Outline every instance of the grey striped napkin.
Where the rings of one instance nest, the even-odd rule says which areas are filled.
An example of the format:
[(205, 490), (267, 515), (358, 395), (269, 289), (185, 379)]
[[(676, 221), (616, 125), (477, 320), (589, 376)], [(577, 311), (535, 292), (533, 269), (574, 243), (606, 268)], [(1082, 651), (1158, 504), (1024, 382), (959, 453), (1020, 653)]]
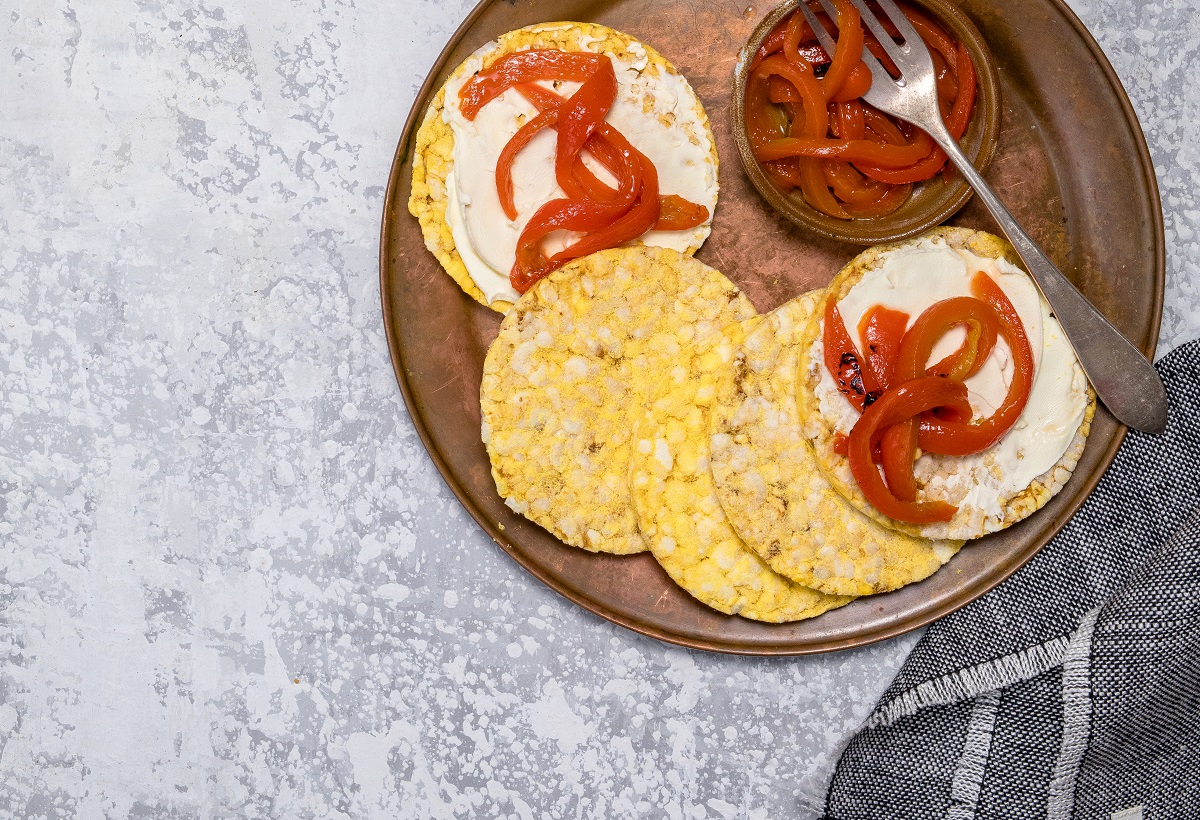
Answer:
[(1165, 436), (1130, 433), (1109, 471), (1075, 517), (1029, 564), (990, 594), (929, 628), (864, 726), (843, 751), (826, 796), (826, 820), (1049, 818), (1053, 820), (1160, 820), (1200, 816), (1200, 341), (1174, 351), (1157, 365), (1171, 397), (1171, 420)]

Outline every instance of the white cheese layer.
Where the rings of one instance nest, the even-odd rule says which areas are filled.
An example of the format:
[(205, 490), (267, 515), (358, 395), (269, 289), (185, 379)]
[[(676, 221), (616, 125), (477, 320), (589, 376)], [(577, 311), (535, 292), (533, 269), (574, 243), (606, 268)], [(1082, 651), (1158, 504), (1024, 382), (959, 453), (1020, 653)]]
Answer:
[[(448, 200), (446, 219), (469, 275), (491, 303), (500, 300), (515, 302), (518, 296), (509, 281), (519, 235), (535, 211), (546, 202), (565, 195), (554, 176), (556, 131), (544, 129), (520, 153), (513, 164), (514, 198), (518, 218), (510, 221), (503, 211), (496, 188), (495, 171), (500, 153), (519, 128), (538, 111), (516, 91), (511, 89), (485, 105), (473, 121), (466, 120), (459, 107), (459, 90), (499, 45), (493, 41), (470, 57), (466, 71), (446, 84), (443, 117), (452, 129), (455, 139), (452, 169), (447, 178)], [(718, 193), (715, 152), (704, 124), (701, 105), (685, 79), (651, 64), (645, 50), (636, 46), (630, 49), (635, 59), (620, 59), (609, 53), (617, 75), (618, 96), (606, 119), (657, 166), (661, 194), (676, 194), (708, 208), (711, 219), (703, 225), (688, 231), (650, 231), (641, 238), (645, 244), (684, 251), (698, 247), (708, 235)], [(546, 240), (547, 253), (553, 254), (576, 239), (561, 231)], [(542, 83), (566, 98), (575, 91), (578, 83)], [(585, 154), (585, 162), (604, 182), (615, 184), (614, 178)], [(585, 38), (581, 44), (590, 51), (597, 47)]]
[[(925, 490), (932, 496), (981, 511), (988, 517), (1001, 515), (1003, 504), (1060, 461), (1082, 422), (1088, 402), (1086, 378), (1060, 326), (1029, 276), (1004, 260), (985, 259), (950, 247), (942, 241), (926, 239), (885, 254), (877, 267), (866, 273), (838, 304), (848, 335), (859, 346), (858, 322), (872, 306), (879, 305), (908, 313), (910, 326), (927, 307), (946, 298), (970, 295), (970, 280), (977, 271), (985, 271), (1002, 288), (1023, 321), (1035, 359), (1034, 385), (1023, 414), (1005, 437), (983, 453), (960, 458), (922, 455), (915, 468), (918, 476), (939, 474), (943, 471), (922, 469), (922, 461), (934, 459), (954, 468), (953, 478), (939, 478), (937, 486), (927, 485)], [(1013, 374), (1012, 356), (1006, 343), (1000, 338), (983, 369), (965, 381), (975, 418), (989, 417), (1004, 399)], [(822, 336), (818, 335), (811, 360), (821, 363), (817, 393), (821, 414), (847, 435), (860, 417), (822, 363)], [(937, 344), (929, 361), (932, 365), (954, 351), (965, 337), (965, 331), (956, 328)]]

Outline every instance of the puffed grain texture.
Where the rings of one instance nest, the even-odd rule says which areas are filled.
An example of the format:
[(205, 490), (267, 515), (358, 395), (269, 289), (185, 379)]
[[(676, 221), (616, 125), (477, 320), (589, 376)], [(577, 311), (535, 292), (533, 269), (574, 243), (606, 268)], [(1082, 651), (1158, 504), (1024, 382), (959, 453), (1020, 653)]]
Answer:
[(650, 550), (671, 578), (699, 601), (723, 613), (771, 623), (789, 622), (814, 617), (848, 602), (851, 597), (825, 595), (776, 573), (738, 537), (721, 507), (709, 463), (709, 429), (716, 384), (722, 374), (732, 368), (735, 351), (759, 319), (754, 319), (732, 326), (684, 351), (666, 375), (663, 391), (638, 422), (631, 464), (630, 481), (639, 523)]
[(628, 484), (630, 439), (633, 426), (683, 349), (727, 324), (756, 315), (753, 306), (724, 275), (689, 256), (668, 249), (639, 247), (604, 251), (573, 262), (536, 284), (507, 314), (485, 360), (481, 390), (482, 432), (498, 491), (508, 505), (572, 545), (589, 551), (628, 554), (646, 550), (633, 511)]

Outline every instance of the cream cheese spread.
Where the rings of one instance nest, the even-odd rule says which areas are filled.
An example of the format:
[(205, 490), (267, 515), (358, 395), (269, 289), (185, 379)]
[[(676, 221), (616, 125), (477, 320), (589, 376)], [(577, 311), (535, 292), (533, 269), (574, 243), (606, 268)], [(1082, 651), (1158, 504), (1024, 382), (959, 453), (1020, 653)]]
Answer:
[[(1035, 359), (1034, 383), (1024, 412), (1006, 436), (986, 451), (967, 457), (921, 456), (914, 468), (919, 479), (926, 479), (927, 494), (982, 512), (985, 517), (1001, 516), (1004, 502), (1026, 489), (1032, 481), (1054, 467), (1068, 449), (1085, 416), (1088, 400), (1086, 378), (1057, 320), (1027, 274), (1004, 260), (985, 259), (935, 240), (926, 239), (888, 252), (837, 304), (851, 340), (860, 345), (857, 329), (861, 317), (875, 304), (908, 313), (910, 326), (925, 309), (943, 299), (970, 295), (970, 280), (977, 271), (984, 271), (998, 283), (1022, 319)], [(1014, 374), (1011, 352), (1001, 337), (982, 370), (966, 380), (969, 400), (976, 418), (990, 416), (1004, 399)], [(823, 365), (823, 335), (819, 333), (810, 359), (822, 374), (816, 391), (821, 414), (834, 423), (838, 431), (848, 435), (859, 416)], [(959, 347), (966, 332), (956, 328), (934, 347), (929, 363), (935, 363)], [(934, 469), (930, 462), (940, 462), (953, 469)]]
[[(519, 235), (535, 211), (546, 202), (564, 195), (554, 176), (556, 132), (552, 129), (543, 130), (518, 154), (513, 166), (515, 220), (509, 220), (502, 209), (494, 180), (499, 154), (520, 127), (538, 111), (512, 88), (484, 106), (473, 121), (468, 121), (459, 110), (459, 90), (499, 45), (493, 42), (474, 53), (459, 76), (446, 83), (443, 116), (455, 135), (453, 165), (447, 177), (448, 200), (446, 219), (467, 271), (488, 300), (515, 302), (518, 296), (509, 281)], [(708, 235), (718, 193), (715, 154), (700, 103), (684, 78), (650, 62), (646, 49), (635, 43), (622, 59), (608, 53), (617, 75), (618, 96), (606, 119), (657, 166), (661, 193), (678, 195), (709, 208), (710, 221), (686, 231), (650, 231), (641, 238), (645, 244), (685, 251), (697, 248)], [(576, 239), (563, 231), (548, 237), (545, 247), (551, 255)], [(614, 185), (614, 178), (585, 154), (585, 161), (600, 179)], [(542, 83), (567, 98), (578, 83)], [(581, 47), (594, 51), (598, 41), (582, 37)]]

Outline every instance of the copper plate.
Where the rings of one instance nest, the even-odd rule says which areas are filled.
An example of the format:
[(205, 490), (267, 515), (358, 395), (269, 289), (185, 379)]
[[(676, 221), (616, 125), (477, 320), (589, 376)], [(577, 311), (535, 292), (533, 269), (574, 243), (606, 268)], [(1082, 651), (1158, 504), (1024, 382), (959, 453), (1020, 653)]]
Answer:
[[(1033, 556), (1069, 519), (1114, 457), (1125, 430), (1105, 411), (1098, 412), (1084, 456), (1065, 490), (1034, 517), (1004, 532), (974, 542), (929, 580), (886, 595), (867, 597), (810, 621), (773, 626), (719, 614), (697, 603), (672, 583), (648, 554), (626, 558), (592, 555), (563, 545), (545, 531), (509, 511), (495, 491), (480, 434), (479, 387), (485, 351), (498, 330), (500, 317), (462, 294), (424, 246), (419, 226), (408, 213), (413, 138), (427, 105), (449, 73), (477, 47), (512, 29), (548, 20), (596, 21), (624, 31), (654, 46), (684, 73), (706, 105), (717, 136), (722, 192), (712, 236), (698, 256), (735, 280), (763, 313), (804, 291), (825, 284), (859, 249), (806, 234), (770, 209), (744, 177), (728, 126), (730, 81), (737, 53), (769, 6), (747, 6), (748, 0), (609, 0), (483, 0), (451, 39), (420, 91), (399, 142), (386, 193), (380, 253), (383, 314), (393, 365), (411, 417), (436, 466), (463, 505), (501, 547), (539, 579), (584, 608), (638, 632), (690, 647), (758, 655), (815, 653), (865, 644), (904, 633), (957, 609), (995, 586)], [(1110, 65), (1088, 32), (1061, 0), (962, 0), (960, 5), (987, 38), (1000, 73), (1004, 107), (998, 152), (987, 176), (1004, 200), (1053, 259), (1122, 332), (1150, 356), (1155, 348), (1162, 307), (1165, 259), (1162, 217), (1153, 168), (1137, 119)], [(996, 230), (974, 200), (953, 219), (954, 224)]]

